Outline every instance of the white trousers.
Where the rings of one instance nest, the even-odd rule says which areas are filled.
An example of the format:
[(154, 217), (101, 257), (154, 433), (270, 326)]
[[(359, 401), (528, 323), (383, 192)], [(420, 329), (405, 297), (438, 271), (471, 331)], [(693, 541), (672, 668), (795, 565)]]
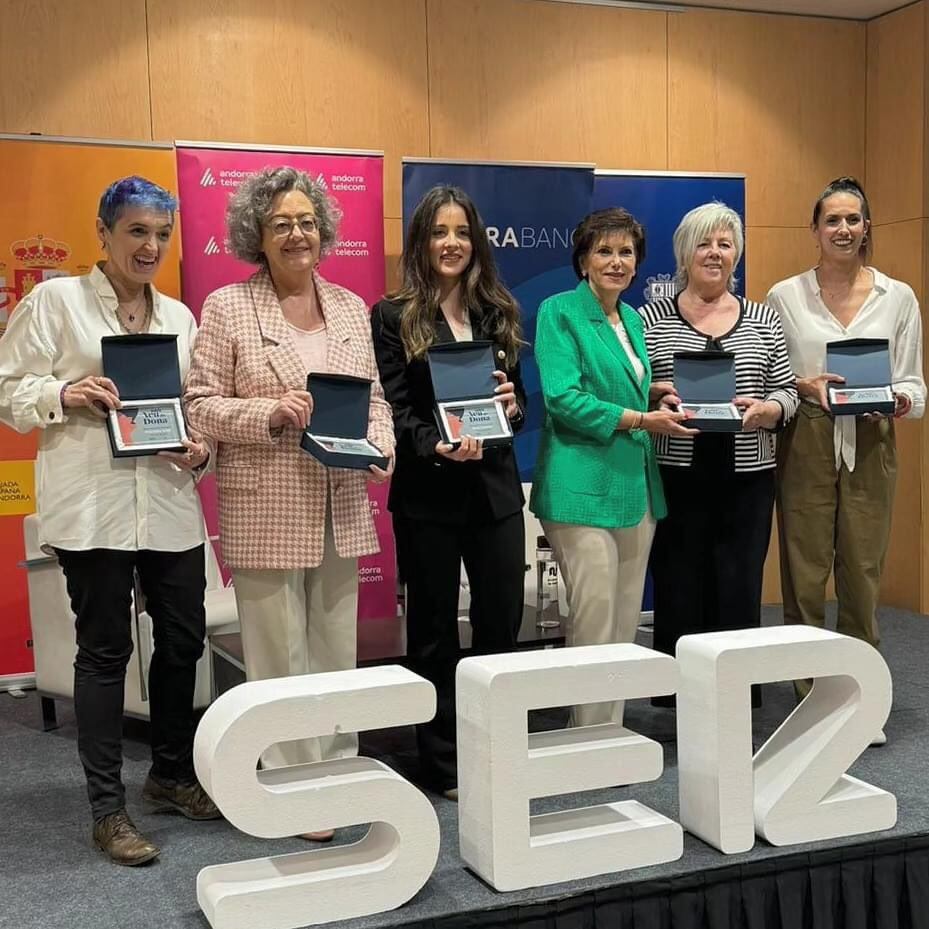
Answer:
[[(235, 569), (232, 573), (240, 622), (247, 677), (249, 681), (320, 672), (354, 669), (356, 663), (356, 637), (358, 586), (357, 559), (340, 558), (335, 549), (331, 527), (327, 522), (323, 562), (318, 567), (292, 570)], [(261, 754), (262, 768), (271, 768), (356, 755), (358, 748), (357, 733), (341, 733), (275, 744)]]
[[(655, 529), (655, 519), (647, 512), (638, 525), (629, 528), (607, 529), (542, 520), (542, 525), (565, 582), (569, 608), (566, 632), (566, 647), (575, 646), (633, 642), (638, 626), (649, 553)], [(571, 726), (583, 726), (614, 722), (622, 724), (624, 703), (614, 702), (578, 705), (572, 708)]]

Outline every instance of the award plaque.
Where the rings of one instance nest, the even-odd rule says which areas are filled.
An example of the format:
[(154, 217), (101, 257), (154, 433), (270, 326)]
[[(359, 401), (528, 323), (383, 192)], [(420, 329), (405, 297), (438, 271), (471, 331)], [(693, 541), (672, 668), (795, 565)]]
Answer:
[(891, 370), (888, 340), (857, 338), (830, 342), (826, 346), (826, 371), (844, 377), (844, 383), (833, 383), (828, 386), (827, 394), (831, 411), (835, 416), (876, 414), (893, 415), (895, 408), (895, 400), (891, 384)]
[(307, 377), (307, 390), (313, 398), (313, 408), (310, 423), (301, 436), (301, 447), (327, 467), (366, 470), (372, 465), (386, 470), (389, 463), (387, 456), (367, 439), (371, 390), (371, 380), (346, 375), (313, 373)]
[(152, 455), (162, 451), (184, 452), (183, 440), (188, 439), (180, 397), (182, 391), (176, 335), (148, 333), (102, 337), (101, 344), (103, 374), (113, 381), (118, 389), (121, 409), (108, 411), (105, 423), (112, 454), (116, 458)]
[(740, 432), (742, 428), (742, 414), (732, 401), (736, 394), (735, 360), (734, 353), (714, 350), (674, 352), (674, 386), (681, 399), (680, 409), (687, 417), (681, 425), (705, 432)]
[(108, 411), (108, 419), (116, 457), (123, 457), (168, 451), (183, 452), (185, 448), (183, 442), (188, 436), (179, 398), (148, 400), (124, 400), (120, 409)]
[(314, 433), (313, 439), (327, 451), (334, 454), (367, 455), (373, 457), (381, 457), (382, 453), (368, 439), (355, 439), (315, 435)]
[(442, 403), (437, 404), (439, 427), (444, 441), (448, 444), (457, 445), (465, 437), (491, 441), (512, 439), (512, 429), (504, 411), (503, 404), (494, 399), (485, 398), (472, 400)]
[(853, 387), (829, 386), (829, 399), (831, 407), (839, 407), (850, 404), (866, 406), (877, 412), (879, 408), (889, 403), (894, 403), (893, 391), (890, 386), (876, 387)]
[[(733, 403), (707, 403), (703, 404), (689, 403), (680, 403), (680, 410), (684, 413), (688, 420), (693, 419), (720, 421), (736, 421), (741, 423), (742, 416), (738, 408)], [(687, 421), (683, 425), (688, 426)]]
[(498, 382), (495, 376), (494, 343), (484, 340), (477, 341), (441, 343), (428, 348), (427, 356), (435, 400), (435, 415), (441, 441), (457, 447), (465, 437), (481, 439), (485, 448), (513, 443), (513, 431), (502, 403), (494, 398)]

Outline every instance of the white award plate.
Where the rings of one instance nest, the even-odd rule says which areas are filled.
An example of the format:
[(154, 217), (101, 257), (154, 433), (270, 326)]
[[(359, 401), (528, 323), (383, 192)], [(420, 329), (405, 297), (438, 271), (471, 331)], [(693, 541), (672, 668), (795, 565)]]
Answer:
[(365, 438), (351, 438), (322, 436), (313, 434), (312, 438), (327, 451), (335, 454), (368, 455), (379, 457), (384, 454)]
[(737, 407), (731, 403), (706, 403), (702, 404), (688, 403), (680, 403), (680, 410), (685, 413), (686, 419), (694, 419), (728, 421), (741, 420), (742, 416)]
[(893, 403), (894, 398), (891, 386), (855, 388), (851, 387), (829, 386), (829, 400), (831, 406), (840, 406), (848, 404)]
[(156, 453), (160, 451), (184, 451), (183, 442), (188, 436), (179, 398), (144, 400), (122, 400), (120, 409), (108, 411), (108, 424), (114, 456), (121, 457)]
[(449, 402), (441, 402), (437, 404), (439, 426), (446, 443), (456, 445), (465, 437), (470, 437), (485, 440), (506, 440), (512, 438), (512, 429), (504, 411), (503, 404), (492, 398), (477, 399)]

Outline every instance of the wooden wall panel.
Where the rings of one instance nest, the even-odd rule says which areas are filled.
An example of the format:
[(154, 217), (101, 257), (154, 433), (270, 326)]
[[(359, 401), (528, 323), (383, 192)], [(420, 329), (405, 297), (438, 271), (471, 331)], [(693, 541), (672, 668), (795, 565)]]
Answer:
[[(929, 168), (929, 0), (920, 0), (924, 12), (923, 19), (924, 26), (923, 35), (923, 74), (924, 100), (923, 115), (924, 119), (923, 140), (923, 194), (922, 217), (929, 218)], [(929, 273), (929, 267), (926, 267), (927, 273)], [(923, 293), (929, 293), (928, 289)]]
[(812, 236), (808, 228), (777, 228), (748, 226), (746, 238), (746, 294), (751, 299), (763, 301), (773, 284), (808, 269), (816, 264), (818, 253)]
[[(921, 422), (920, 465), (921, 481), (920, 485), (922, 517), (919, 549), (921, 569), (921, 590), (920, 611), (929, 615), (929, 541), (926, 537), (926, 528), (929, 523), (929, 427), (925, 419)], [(923, 253), (923, 278), (921, 307), (923, 326), (924, 377), (929, 357), (926, 344), (929, 339), (929, 265), (929, 218), (921, 221)], [(929, 78), (929, 65), (927, 65), (927, 78)]]
[(667, 165), (666, 137), (667, 115), (666, 14), (523, 0), (427, 0), (429, 49), (431, 137), (432, 155), (476, 159), (594, 162), (605, 168), (665, 169)]
[(399, 261), (403, 245), (403, 227), (401, 218), (387, 218), (385, 222), (385, 274), (386, 288), (388, 292), (399, 285)]
[(385, 216), (400, 217), (400, 156), (428, 151), (426, 41), (422, 0), (262, 0), (149, 0), (154, 131), (158, 137), (385, 150)]
[(863, 23), (738, 13), (693, 11), (669, 17), (669, 168), (673, 170), (711, 170), (747, 173), (747, 221), (754, 226), (799, 226), (807, 223), (813, 201), (827, 181), (840, 174), (864, 173), (865, 27)]
[(923, 3), (917, 3), (868, 23), (867, 112), (867, 191), (876, 224), (914, 219), (924, 215), (925, 175), (925, 152), (923, 138), (926, 120), (925, 60), (926, 54), (926, 10)]
[[(919, 611), (923, 607), (926, 574), (922, 573), (922, 558), (914, 556), (914, 544), (925, 545), (923, 512), (926, 502), (922, 492), (923, 446), (923, 421), (897, 421), (898, 466), (896, 494), (891, 538), (882, 583), (882, 603)], [(915, 220), (876, 227), (874, 264), (887, 274), (911, 284), (919, 297), (922, 288), (925, 245), (923, 220)], [(926, 327), (925, 306), (923, 312), (924, 336)]]
[(0, 132), (10, 132), (141, 140), (152, 139), (146, 41), (145, 0), (97, 0), (92, 4), (74, 3), (67, 0), (37, 0), (27, 3), (13, 1), (0, 4)]

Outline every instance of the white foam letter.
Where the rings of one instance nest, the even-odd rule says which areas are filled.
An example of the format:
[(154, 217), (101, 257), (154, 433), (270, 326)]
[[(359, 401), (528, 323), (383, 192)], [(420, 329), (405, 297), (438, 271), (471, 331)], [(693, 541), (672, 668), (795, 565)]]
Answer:
[(256, 772), (258, 757), (271, 743), (428, 721), (435, 713), (436, 700), (433, 685), (397, 665), (245, 683), (228, 691), (206, 710), (195, 737), (194, 756), (198, 778), (229, 822), (248, 834), (269, 838), (292, 836), (315, 830), (371, 823), (367, 836), (354, 844), (203, 868), (197, 879), (198, 902), (214, 929), (284, 929), (377, 913), (402, 905), (422, 887), (434, 869), (439, 849), (439, 826), (433, 807), (422, 793), (380, 761), (358, 757)]
[[(890, 828), (896, 821), (896, 797), (844, 773), (867, 746), (886, 720), (891, 704), (891, 678), (886, 664), (876, 649), (859, 640), (812, 627), (791, 625), (689, 636), (680, 639), (676, 651), (681, 674), (677, 711), (681, 822), (685, 828), (727, 854), (745, 851), (753, 846), (755, 831), (777, 846), (865, 833)], [(752, 758), (750, 684), (808, 678), (816, 679), (811, 692)]]
[(664, 768), (661, 745), (613, 723), (530, 735), (527, 728), (528, 709), (673, 693), (678, 677), (672, 658), (633, 644), (617, 644), (466, 658), (457, 665), (457, 690), (460, 853), (468, 865), (498, 890), (508, 891), (676, 860), (682, 853), (682, 827), (640, 803), (631, 800), (554, 813), (529, 816), (529, 799), (657, 779)]

